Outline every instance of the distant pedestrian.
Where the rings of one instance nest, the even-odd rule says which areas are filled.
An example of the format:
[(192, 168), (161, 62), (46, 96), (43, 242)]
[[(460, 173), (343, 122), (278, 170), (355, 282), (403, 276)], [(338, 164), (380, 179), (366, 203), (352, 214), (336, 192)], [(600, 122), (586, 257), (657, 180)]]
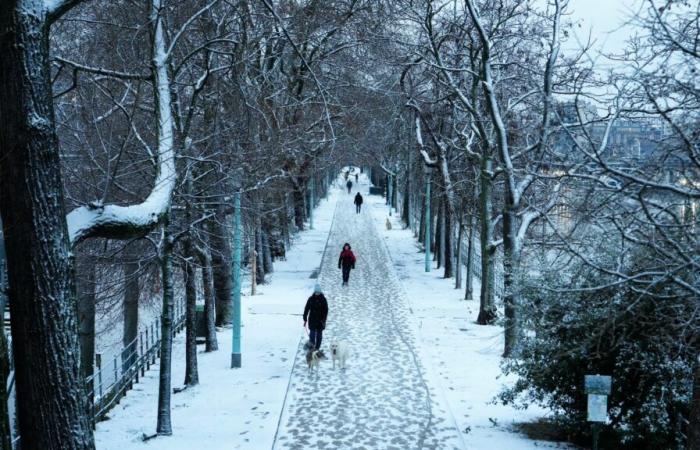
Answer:
[(354, 203), (356, 207), (356, 212), (358, 215), (361, 211), (361, 207), (363, 202), (363, 198), (359, 192), (358, 192), (355, 197), (354, 199)]
[(306, 327), (308, 321), (309, 335), (309, 342), (307, 346), (316, 350), (320, 350), (323, 330), (325, 329), (328, 312), (328, 304), (326, 299), (319, 284), (315, 284), (314, 293), (308, 298), (303, 315), (304, 327)]
[(349, 195), (351, 192), (351, 191), (353, 184), (351, 180), (348, 180), (347, 184), (346, 184)]
[(356, 257), (352, 251), (349, 243), (345, 243), (341, 252), (338, 263), (338, 268), (342, 270), (342, 274), (343, 286), (348, 285), (350, 272), (353, 269), (355, 269)]
[(359, 183), (359, 173), (355, 173), (356, 182)]

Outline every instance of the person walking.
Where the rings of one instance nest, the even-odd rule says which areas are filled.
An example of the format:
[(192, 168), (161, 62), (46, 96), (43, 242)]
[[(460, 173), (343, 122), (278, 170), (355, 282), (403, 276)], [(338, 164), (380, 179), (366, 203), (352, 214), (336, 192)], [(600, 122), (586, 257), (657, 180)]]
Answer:
[(361, 211), (361, 206), (363, 202), (363, 198), (359, 192), (358, 192), (355, 197), (354, 199), (354, 203), (356, 207), (356, 212), (358, 215)]
[(351, 192), (351, 191), (353, 184), (351, 180), (348, 180), (347, 184), (346, 184), (348, 192), (349, 195)]
[(328, 304), (326, 299), (322, 292), (321, 286), (317, 283), (314, 288), (314, 292), (307, 300), (303, 315), (304, 327), (306, 327), (308, 321), (309, 335), (309, 342), (306, 346), (320, 351), (323, 330), (325, 329), (328, 312)]
[(355, 173), (356, 183), (359, 183), (359, 173)]
[(341, 252), (338, 263), (338, 268), (342, 270), (342, 278), (343, 282), (342, 285), (344, 286), (348, 285), (349, 279), (350, 271), (355, 268), (356, 258), (352, 251), (349, 243), (345, 243)]

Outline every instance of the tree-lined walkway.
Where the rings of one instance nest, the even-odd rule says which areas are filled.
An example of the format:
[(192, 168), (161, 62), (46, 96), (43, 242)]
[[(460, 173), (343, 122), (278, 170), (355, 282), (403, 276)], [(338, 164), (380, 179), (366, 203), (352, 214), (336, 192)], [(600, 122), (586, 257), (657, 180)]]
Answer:
[[(410, 327), (407, 304), (385, 248), (368, 211), (356, 215), (353, 203), (354, 192), (339, 202), (320, 273), (320, 283), (329, 302), (330, 313), (322, 347), (330, 357), (330, 343), (335, 340), (344, 340), (349, 344), (351, 353), (346, 370), (333, 370), (330, 360), (322, 362), (318, 376), (308, 374), (304, 358), (304, 351), (300, 348), (290, 384), (290, 390), (282, 416), (275, 448), (317, 449), (380, 448), (412, 449), (427, 448), (460, 448), (458, 433), (445, 417), (444, 408), (431, 392), (415, 350), (414, 337)], [(349, 286), (341, 287), (341, 274), (337, 267), (338, 255), (344, 242), (350, 242), (358, 259), (356, 270), (352, 271)]]

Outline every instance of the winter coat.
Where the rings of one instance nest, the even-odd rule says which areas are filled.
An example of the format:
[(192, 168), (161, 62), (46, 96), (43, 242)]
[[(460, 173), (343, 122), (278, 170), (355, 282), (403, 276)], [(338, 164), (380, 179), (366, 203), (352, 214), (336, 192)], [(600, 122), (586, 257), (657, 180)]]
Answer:
[(357, 193), (355, 197), (354, 202), (357, 205), (362, 205), (363, 201), (363, 197), (359, 194), (361, 193)]
[(324, 295), (320, 293), (315, 293), (308, 298), (304, 311), (303, 318), (304, 322), (308, 322), (309, 329), (321, 330), (325, 329), (326, 321), (328, 313), (328, 304)]
[(348, 181), (346, 185), (347, 185), (348, 188), (351, 188), (353, 184), (352, 181)]
[(341, 252), (338, 263), (338, 268), (350, 268), (354, 269), (355, 267), (356, 258), (350, 248), (346, 250), (344, 248)]

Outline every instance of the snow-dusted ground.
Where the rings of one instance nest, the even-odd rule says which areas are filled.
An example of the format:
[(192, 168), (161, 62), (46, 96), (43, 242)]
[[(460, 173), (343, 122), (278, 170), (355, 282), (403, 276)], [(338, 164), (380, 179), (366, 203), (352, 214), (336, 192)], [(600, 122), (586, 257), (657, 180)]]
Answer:
[[(296, 350), (304, 333), (301, 319), (305, 302), (316, 281), (309, 276), (317, 270), (330, 228), (337, 197), (333, 196), (327, 200), (323, 200), (315, 212), (314, 221), (315, 229), (300, 233), (288, 253), (288, 260), (275, 262), (275, 273), (270, 275), (271, 283), (258, 287), (257, 296), (243, 295), (243, 328), (242, 369), (230, 369), (231, 329), (223, 329), (218, 333), (219, 351), (211, 353), (199, 353), (200, 385), (173, 396), (172, 403), (173, 436), (169, 437), (158, 437), (144, 443), (141, 439), (142, 435), (155, 433), (158, 378), (158, 366), (154, 366), (109, 415), (110, 419), (97, 424), (96, 436), (97, 448), (101, 450), (154, 449), (180, 450), (270, 449), (278, 422)], [(184, 333), (177, 337), (174, 344), (173, 367), (173, 379), (176, 384), (184, 379)], [(249, 294), (250, 286), (244, 284), (245, 294)]]
[[(329, 302), (329, 316), (322, 346), (328, 356), (330, 343), (337, 340), (346, 340), (351, 354), (345, 370), (333, 370), (330, 362), (322, 363), (318, 374), (310, 374), (304, 362), (305, 351), (299, 348), (288, 398), (275, 448), (310, 449), (388, 448), (405, 449), (421, 448), (442, 449), (462, 448), (460, 436), (444, 404), (426, 378), (418, 355), (407, 302), (391, 264), (389, 257), (368, 211), (356, 214), (353, 202), (354, 192), (339, 200), (325, 258), (322, 264), (319, 281)], [(356, 270), (351, 271), (349, 286), (341, 286), (341, 273), (337, 266), (339, 253), (345, 242), (351, 243), (357, 258)], [(366, 190), (366, 182), (360, 186)]]
[(547, 448), (572, 448), (565, 444), (531, 440), (515, 431), (513, 424), (519, 422), (530, 422), (547, 415), (548, 411), (532, 406), (524, 411), (492, 402), (503, 385), (515, 381), (504, 377), (499, 368), (504, 342), (503, 329), (499, 326), (481, 326), (476, 323), (479, 307), (478, 294), (480, 286), (477, 279), (474, 285), (475, 301), (464, 301), (464, 289), (455, 290), (454, 279), (442, 279), (442, 269), (436, 271), (434, 262), (432, 272), (425, 273), (424, 254), (419, 252), (419, 246), (410, 229), (404, 229), (396, 214), (391, 215), (392, 229), (387, 231), (385, 224), (390, 212), (384, 198), (373, 196), (365, 199), (391, 257), (394, 268), (408, 297), (414, 323), (419, 331), (417, 340), (430, 383), (440, 391), (456, 421), (468, 448), (478, 449), (519, 450)]
[[(392, 230), (385, 230), (388, 209), (381, 198), (367, 195), (367, 179), (362, 176), (359, 187), (366, 196), (362, 214), (356, 216), (351, 196), (338, 188), (316, 211), (315, 230), (300, 233), (285, 262), (277, 262), (271, 283), (259, 287), (256, 297), (244, 296), (243, 369), (230, 370), (230, 329), (219, 332), (220, 351), (209, 354), (199, 353), (200, 385), (173, 396), (173, 436), (141, 442), (141, 435), (154, 433), (157, 396), (157, 367), (153, 368), (110, 415), (110, 420), (97, 424), (98, 449), (254, 449), (285, 448), (310, 449), (380, 448), (405, 449), (419, 448), (442, 449), (460, 448), (520, 450), (566, 446), (529, 440), (512, 429), (512, 422), (531, 421), (547, 413), (537, 408), (521, 411), (490, 403), (506, 380), (498, 370), (503, 338), (501, 328), (475, 325), (478, 303), (462, 301), (463, 292), (453, 289), (453, 280), (440, 279), (440, 271), (423, 272), (423, 258), (410, 231), (404, 230), (394, 216)], [(332, 340), (346, 339), (351, 351), (346, 370), (333, 370), (330, 360), (322, 362), (318, 375), (307, 373), (301, 344), (305, 339), (300, 314), (316, 280), (309, 277), (320, 266), (319, 280), (327, 295), (331, 309), (323, 346), (327, 351)], [(350, 287), (342, 287), (336, 260), (343, 242), (350, 241), (358, 257), (357, 269), (351, 273)], [(174, 381), (184, 378), (184, 336), (178, 336), (174, 350)], [(320, 262), (327, 241), (327, 253)]]

